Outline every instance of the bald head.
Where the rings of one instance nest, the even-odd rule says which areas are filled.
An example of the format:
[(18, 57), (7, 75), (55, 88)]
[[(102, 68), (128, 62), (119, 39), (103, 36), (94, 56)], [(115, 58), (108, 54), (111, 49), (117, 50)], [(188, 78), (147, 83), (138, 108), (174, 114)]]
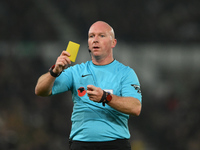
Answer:
[(88, 49), (90, 50), (92, 58), (93, 63), (97, 65), (103, 65), (108, 64), (114, 60), (113, 55), (113, 49), (116, 45), (117, 41), (115, 38), (114, 32), (112, 27), (107, 23), (102, 21), (98, 21), (91, 25), (91, 26), (88, 33)]
[(115, 39), (115, 34), (113, 28), (107, 23), (103, 21), (98, 21), (93, 24), (91, 26), (89, 30), (89, 34), (91, 30), (91, 29), (98, 28), (99, 29), (103, 29), (108, 31), (112, 39)]

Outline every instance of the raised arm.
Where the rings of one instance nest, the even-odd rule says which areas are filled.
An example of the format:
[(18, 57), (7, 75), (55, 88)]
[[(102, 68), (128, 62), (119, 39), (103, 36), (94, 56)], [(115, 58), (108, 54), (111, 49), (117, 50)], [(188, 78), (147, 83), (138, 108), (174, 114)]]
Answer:
[[(50, 73), (51, 72), (48, 72), (39, 77), (38, 81), (35, 88), (35, 94), (39, 96), (47, 96), (51, 95), (52, 91), (52, 89), (54, 82), (56, 78), (57, 77), (53, 77)], [(68, 67), (69, 64), (71, 64), (71, 62), (69, 58), (70, 54), (68, 52), (64, 51), (63, 51), (59, 57), (57, 58), (55, 66), (52, 71), (56, 74), (60, 74), (64, 69)]]
[(56, 78), (52, 76), (51, 76), (49, 72), (48, 72), (44, 74), (39, 78), (35, 88), (35, 94), (39, 96), (47, 96), (51, 95), (51, 91), (55, 80)]

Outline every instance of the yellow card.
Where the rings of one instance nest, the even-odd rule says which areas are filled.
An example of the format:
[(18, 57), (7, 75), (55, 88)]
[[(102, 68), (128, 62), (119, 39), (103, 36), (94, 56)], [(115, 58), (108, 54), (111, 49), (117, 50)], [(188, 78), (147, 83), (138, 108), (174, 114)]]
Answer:
[(76, 42), (69, 41), (66, 51), (70, 53), (71, 56), (69, 57), (72, 62), (75, 62), (77, 55), (79, 50), (80, 44), (74, 43)]

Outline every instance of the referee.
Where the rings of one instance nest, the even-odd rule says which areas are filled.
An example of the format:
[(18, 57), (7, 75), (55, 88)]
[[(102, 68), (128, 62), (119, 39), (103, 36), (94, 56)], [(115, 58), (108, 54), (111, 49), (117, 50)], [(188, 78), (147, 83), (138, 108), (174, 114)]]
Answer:
[(71, 119), (72, 125), (69, 141), (70, 150), (131, 150), (131, 146), (129, 142), (130, 134), (128, 127), (128, 123), (129, 115), (139, 116), (141, 109), (141, 102), (142, 98), (139, 81), (137, 76), (133, 69), (128, 66), (126, 66), (113, 58), (113, 49), (117, 43), (113, 28), (105, 22), (101, 21), (96, 21), (90, 28), (88, 34), (88, 45), (91, 58), (89, 61), (69, 67), (71, 63), (69, 58), (70, 54), (64, 50), (57, 59), (55, 65), (52, 66), (48, 72), (42, 75), (38, 80), (35, 90), (36, 95), (41, 96), (47, 96), (54, 95), (68, 91), (72, 91), (72, 98), (74, 105)]

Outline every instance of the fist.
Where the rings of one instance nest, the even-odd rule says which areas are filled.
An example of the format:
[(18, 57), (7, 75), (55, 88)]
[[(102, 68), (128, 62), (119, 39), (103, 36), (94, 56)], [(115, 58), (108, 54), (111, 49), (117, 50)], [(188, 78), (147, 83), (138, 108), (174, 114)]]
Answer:
[(101, 99), (103, 95), (103, 90), (101, 88), (93, 86), (94, 85), (88, 85), (87, 88), (87, 94), (90, 100), (94, 101), (95, 102), (99, 102)]
[(58, 57), (56, 61), (55, 68), (54, 67), (53, 72), (58, 74), (59, 73), (61, 72), (68, 67), (69, 64), (71, 64), (71, 62), (69, 58), (70, 55), (69, 52), (63, 50), (59, 57)]

